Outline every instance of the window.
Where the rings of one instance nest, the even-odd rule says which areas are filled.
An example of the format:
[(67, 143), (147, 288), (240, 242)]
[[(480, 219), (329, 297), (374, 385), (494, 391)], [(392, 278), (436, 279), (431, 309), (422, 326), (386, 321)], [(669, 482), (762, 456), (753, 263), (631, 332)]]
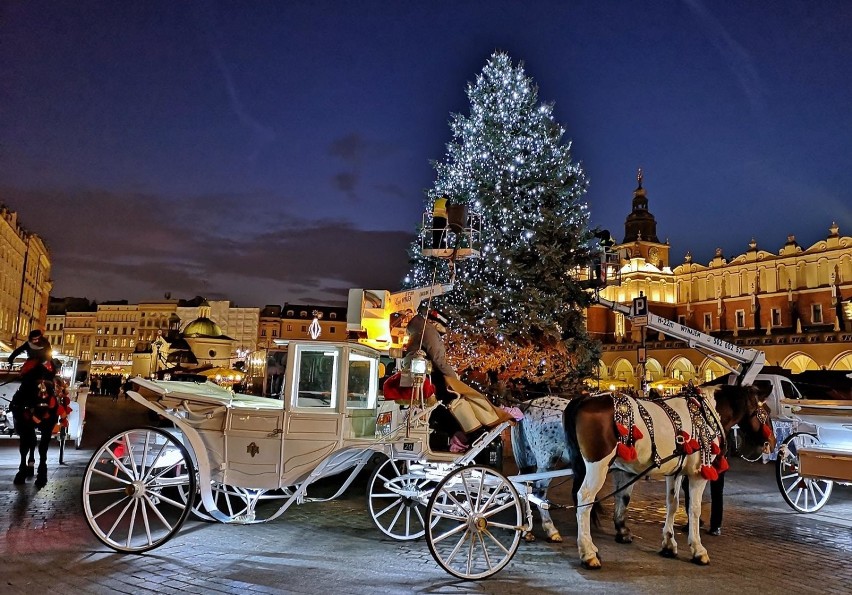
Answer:
[(307, 317), (307, 311), (304, 311), (304, 310), (300, 312), (300, 317), (305, 318)]
[(372, 408), (374, 399), (375, 390), (373, 390), (372, 381), (378, 375), (373, 373), (376, 365), (376, 360), (366, 357), (357, 355), (353, 353), (350, 357), (348, 376), (347, 399), (346, 404), (347, 408), (353, 408), (357, 409)]
[(745, 328), (745, 310), (736, 310), (735, 316), (736, 322), (736, 326), (738, 329)]
[(678, 315), (677, 320), (677, 322), (681, 325), (685, 325), (686, 323), (686, 319), (685, 315)]
[(294, 310), (288, 310), (287, 309), (286, 316), (291, 317), (295, 316), (294, 315)]
[(771, 311), (771, 326), (776, 327), (781, 327), (781, 313), (780, 309), (774, 308)]
[(822, 304), (812, 304), (812, 322), (815, 324), (819, 324), (823, 322), (822, 308)]
[(261, 337), (266, 337), (266, 329), (261, 329)]
[(324, 409), (332, 411), (336, 409), (336, 383), (338, 360), (338, 350), (318, 350), (314, 347), (298, 346), (297, 359), (299, 363), (295, 384), (297, 388), (293, 405), (298, 408)]
[(292, 325), (290, 324), (288, 324), (286, 328), (287, 331), (292, 331)]
[(712, 330), (712, 314), (710, 313), (704, 313), (704, 331), (708, 331)]
[(272, 329), (272, 337), (277, 337), (277, 329)]
[(336, 330), (336, 328), (332, 326), (329, 330), (330, 334), (334, 334)]
[(337, 316), (337, 314), (336, 312), (332, 312), (329, 314), (329, 318), (332, 320), (336, 320)]
[(301, 327), (301, 331), (303, 332), (307, 332), (307, 327), (306, 325), (302, 325)]

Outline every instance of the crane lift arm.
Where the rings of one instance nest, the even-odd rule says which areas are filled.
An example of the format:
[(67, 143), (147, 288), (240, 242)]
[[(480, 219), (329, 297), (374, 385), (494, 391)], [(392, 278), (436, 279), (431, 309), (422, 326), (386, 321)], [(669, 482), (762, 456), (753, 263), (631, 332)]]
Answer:
[(393, 336), (390, 327), (390, 318), (392, 314), (409, 310), (416, 312), (422, 301), (445, 294), (453, 289), (453, 283), (447, 283), (415, 288), (394, 293), (384, 290), (349, 289), (347, 316), (347, 331), (358, 334), (360, 343), (382, 350), (387, 350), (392, 347), (399, 347), (397, 340), (402, 338)]
[[(685, 325), (666, 319), (647, 311), (647, 298), (643, 297), (635, 298), (630, 306), (606, 299), (595, 292), (593, 301), (623, 315), (636, 325), (644, 325), (652, 330), (686, 343), (690, 348), (694, 348), (712, 359), (721, 366), (737, 374), (737, 385), (751, 385), (765, 364), (765, 355), (763, 351), (739, 347), (721, 339), (698, 331)], [(734, 370), (722, 357), (726, 357), (738, 363), (740, 368)]]

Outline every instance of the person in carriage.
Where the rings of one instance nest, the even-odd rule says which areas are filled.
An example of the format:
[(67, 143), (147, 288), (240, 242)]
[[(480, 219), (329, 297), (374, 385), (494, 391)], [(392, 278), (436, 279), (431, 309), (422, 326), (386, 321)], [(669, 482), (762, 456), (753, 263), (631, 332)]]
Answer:
[(482, 395), (461, 381), (457, 372), (448, 359), (443, 337), (447, 332), (449, 319), (437, 309), (426, 307), (415, 315), (411, 313), (399, 315), (393, 323), (396, 327), (405, 323), (407, 339), (404, 355), (406, 359), (421, 349), (433, 366), (429, 379), (434, 389), (434, 396), (442, 405), (434, 409), (430, 416), (430, 448), (435, 451), (465, 452), (474, 439), (488, 427), (495, 426), (501, 422), (511, 419), (507, 413), (495, 407)]

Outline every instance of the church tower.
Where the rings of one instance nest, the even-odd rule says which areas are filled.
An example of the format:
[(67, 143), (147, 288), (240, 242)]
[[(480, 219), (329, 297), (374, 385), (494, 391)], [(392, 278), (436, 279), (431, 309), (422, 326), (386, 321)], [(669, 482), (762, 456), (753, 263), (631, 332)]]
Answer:
[(619, 247), (627, 262), (638, 257), (661, 271), (669, 266), (669, 243), (661, 243), (657, 237), (656, 220), (649, 210), (646, 192), (643, 186), (643, 173), (640, 167), (637, 174), (637, 187), (633, 193), (632, 210), (625, 220), (625, 237)]

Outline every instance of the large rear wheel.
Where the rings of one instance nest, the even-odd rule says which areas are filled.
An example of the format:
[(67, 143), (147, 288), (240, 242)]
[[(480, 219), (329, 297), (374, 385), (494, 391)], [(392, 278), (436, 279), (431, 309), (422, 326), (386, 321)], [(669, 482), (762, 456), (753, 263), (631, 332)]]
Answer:
[(180, 528), (190, 511), (192, 503), (181, 498), (181, 493), (196, 494), (196, 478), (189, 453), (182, 443), (171, 433), (159, 428), (143, 428), (124, 431), (109, 439), (95, 452), (86, 469), (82, 487), (82, 498), (84, 510), (89, 527), (102, 543), (118, 551), (139, 553), (155, 548), (169, 540)]
[(832, 480), (802, 477), (799, 471), (799, 449), (819, 444), (816, 436), (810, 433), (798, 432), (787, 437), (780, 448), (776, 462), (776, 480), (782, 496), (789, 506), (798, 512), (805, 513), (815, 512), (822, 508), (828, 500), (833, 488)]

